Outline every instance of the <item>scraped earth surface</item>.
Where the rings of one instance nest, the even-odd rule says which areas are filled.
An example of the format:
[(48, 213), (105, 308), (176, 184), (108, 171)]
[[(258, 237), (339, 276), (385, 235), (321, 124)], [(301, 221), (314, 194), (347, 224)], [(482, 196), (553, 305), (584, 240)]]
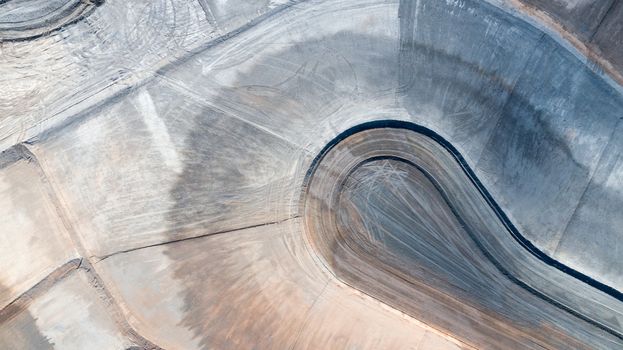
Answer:
[(623, 93), (617, 71), (618, 57), (616, 19), (623, 5), (608, 1), (541, 6), (542, 13), (525, 6), (539, 1), (208, 1), (62, 1), (0, 0), (0, 251), (0, 348), (15, 349), (368, 349), (555, 348), (617, 349), (623, 347), (623, 231)]

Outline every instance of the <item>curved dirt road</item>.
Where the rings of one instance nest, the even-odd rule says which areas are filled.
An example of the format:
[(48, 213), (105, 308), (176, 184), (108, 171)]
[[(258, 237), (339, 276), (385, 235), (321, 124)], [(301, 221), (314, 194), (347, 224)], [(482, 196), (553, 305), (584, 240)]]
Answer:
[(476, 347), (495, 348), (552, 348), (597, 346), (606, 348), (622, 344), (621, 327), (614, 321), (623, 311), (620, 300), (544, 261), (525, 247), (509, 228), (510, 224), (495, 203), (490, 202), (486, 192), (455, 148), (434, 132), (415, 124), (397, 121), (374, 121), (344, 131), (320, 153), (309, 172), (304, 212), (307, 232), (314, 248), (322, 257), (327, 268), (346, 283), (428, 323), (444, 329)]

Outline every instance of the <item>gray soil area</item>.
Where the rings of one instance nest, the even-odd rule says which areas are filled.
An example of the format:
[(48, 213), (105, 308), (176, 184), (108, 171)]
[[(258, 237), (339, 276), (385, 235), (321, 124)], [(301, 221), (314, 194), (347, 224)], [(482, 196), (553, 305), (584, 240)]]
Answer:
[(623, 349), (623, 2), (615, 0), (328, 0), (191, 0), (104, 0), (0, 0), (0, 349)]

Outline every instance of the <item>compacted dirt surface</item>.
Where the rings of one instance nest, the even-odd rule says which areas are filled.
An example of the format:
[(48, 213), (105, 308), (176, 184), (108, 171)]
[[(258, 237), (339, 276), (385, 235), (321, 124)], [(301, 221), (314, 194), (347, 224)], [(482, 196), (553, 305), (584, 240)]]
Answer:
[(480, 0), (174, 1), (0, 0), (0, 349), (616, 349), (623, 348), (623, 152), (623, 89), (621, 85), (620, 2)]

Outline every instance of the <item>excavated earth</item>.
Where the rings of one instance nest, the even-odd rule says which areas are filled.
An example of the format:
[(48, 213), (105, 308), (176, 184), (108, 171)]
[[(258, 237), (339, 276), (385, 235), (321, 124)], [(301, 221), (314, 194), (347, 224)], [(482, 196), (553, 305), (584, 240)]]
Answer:
[(0, 323), (0, 349), (623, 349), (623, 41), (623, 3), (618, 1), (448, 0), (171, 1), (0, 0)]

